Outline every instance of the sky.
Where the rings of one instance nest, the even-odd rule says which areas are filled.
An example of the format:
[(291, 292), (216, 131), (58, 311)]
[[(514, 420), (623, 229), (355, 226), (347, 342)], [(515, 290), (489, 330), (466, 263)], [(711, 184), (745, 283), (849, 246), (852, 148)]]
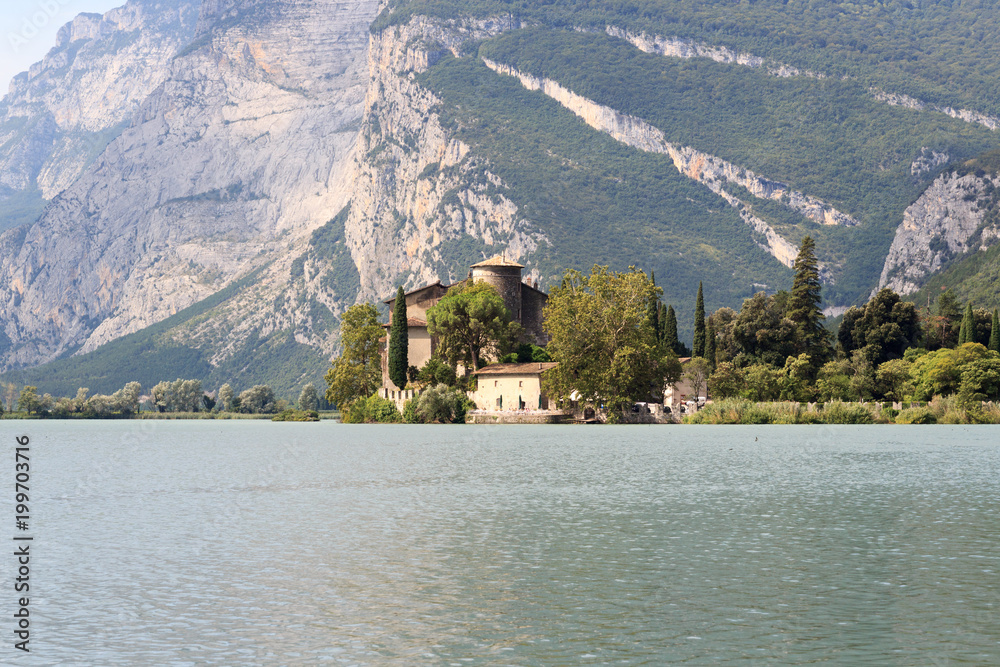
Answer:
[(84, 12), (103, 13), (112, 8), (125, 4), (125, 0), (0, 0), (0, 96), (6, 95), (11, 79), (18, 73), (27, 70), (31, 64), (40, 60), (55, 44), (56, 35), (60, 27), (77, 15)]

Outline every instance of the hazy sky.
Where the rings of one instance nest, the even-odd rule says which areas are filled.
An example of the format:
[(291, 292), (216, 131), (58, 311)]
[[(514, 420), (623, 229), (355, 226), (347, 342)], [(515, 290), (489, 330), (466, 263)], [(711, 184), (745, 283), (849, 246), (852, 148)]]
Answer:
[(0, 0), (0, 97), (6, 94), (10, 81), (17, 73), (27, 70), (31, 64), (42, 59), (46, 52), (54, 46), (57, 30), (78, 14), (86, 12), (102, 13), (114, 7), (124, 5), (126, 0)]

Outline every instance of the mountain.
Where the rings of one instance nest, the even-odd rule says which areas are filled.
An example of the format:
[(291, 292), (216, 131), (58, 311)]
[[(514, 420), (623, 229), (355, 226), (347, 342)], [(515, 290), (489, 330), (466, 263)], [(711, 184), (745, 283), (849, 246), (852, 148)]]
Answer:
[(984, 168), (1000, 141), (999, 47), (989, 37), (1000, 10), (987, 4), (882, 2), (789, 4), (773, 0), (737, 4), (688, 0), (524, 2), (427, 0), (347, 3), (330, 0), (203, 0), (195, 10), (191, 2), (132, 2), (101, 17), (83, 15), (62, 31), (59, 45), (28, 75), (19, 75), (4, 99), (0, 172), (8, 229), (0, 238), (0, 360), (22, 380), (88, 382), (92, 392), (120, 387), (124, 357), (139, 355), (165, 379), (190, 376), (242, 386), (269, 380), (284, 392), (319, 378), (336, 346), (337, 318), (352, 302), (388, 298), (396, 288), (464, 277), (471, 262), (504, 250), (546, 287), (568, 268), (587, 269), (595, 263), (652, 270), (687, 330), (697, 284), (704, 281), (707, 307), (736, 306), (755, 291), (788, 288), (797, 244), (806, 233), (816, 237), (830, 312), (862, 301), (881, 284), (912, 293), (961, 264), (966, 282), (993, 286), (983, 260), (994, 249), (995, 172)]

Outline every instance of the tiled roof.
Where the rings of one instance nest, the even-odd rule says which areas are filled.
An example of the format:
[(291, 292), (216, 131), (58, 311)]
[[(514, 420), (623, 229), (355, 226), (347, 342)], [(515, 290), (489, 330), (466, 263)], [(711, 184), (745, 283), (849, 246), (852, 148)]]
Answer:
[(557, 362), (532, 362), (528, 363), (506, 363), (489, 365), (475, 372), (474, 374), (483, 375), (520, 375), (537, 374), (558, 366)]
[(495, 266), (524, 268), (524, 266), (519, 264), (519, 263), (508, 260), (507, 261), (503, 255), (497, 255), (478, 263), (472, 265), (472, 268), (479, 267), (490, 267)]
[[(440, 287), (446, 290), (454, 285), (444, 285), (439, 279), (437, 282), (420, 287), (404, 293), (404, 297), (435, 287)], [(383, 301), (383, 303), (389, 304), (395, 301), (395, 294), (390, 298)]]

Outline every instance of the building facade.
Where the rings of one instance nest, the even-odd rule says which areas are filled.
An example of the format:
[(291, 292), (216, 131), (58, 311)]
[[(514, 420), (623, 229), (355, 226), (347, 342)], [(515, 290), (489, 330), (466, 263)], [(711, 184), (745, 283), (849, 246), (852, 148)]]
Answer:
[[(503, 255), (498, 255), (471, 266), (468, 280), (488, 283), (500, 293), (513, 321), (519, 322), (524, 327), (527, 340), (541, 346), (547, 343), (547, 339), (542, 328), (542, 311), (548, 296), (538, 289), (537, 280), (534, 286), (522, 281), (523, 265), (506, 259)], [(408, 345), (408, 365), (420, 368), (432, 357), (436, 348), (436, 342), (428, 332), (426, 311), (436, 305), (449, 289), (461, 283), (447, 285), (437, 282), (406, 293)], [(395, 297), (383, 301), (390, 307), (390, 322), (384, 325), (387, 331), (381, 357), (383, 388), (391, 392), (401, 390), (388, 377), (388, 356), (391, 315), (395, 302)]]
[(469, 396), (479, 410), (500, 412), (505, 411), (529, 411), (555, 409), (541, 388), (541, 376), (546, 370), (556, 367), (557, 363), (551, 362), (513, 363), (489, 365), (475, 372), (477, 387)]

